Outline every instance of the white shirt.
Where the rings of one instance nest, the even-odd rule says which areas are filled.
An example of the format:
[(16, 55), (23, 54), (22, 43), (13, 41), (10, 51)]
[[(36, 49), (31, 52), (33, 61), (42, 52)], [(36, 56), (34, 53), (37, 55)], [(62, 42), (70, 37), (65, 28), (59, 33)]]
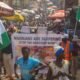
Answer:
[[(59, 71), (63, 73), (63, 72), (67, 74), (69, 74), (68, 69), (69, 68), (67, 64), (64, 63), (64, 60), (63, 63), (62, 61), (63, 65), (62, 67), (55, 66), (57, 65), (53, 62), (52, 62), (48, 65), (51, 67), (52, 71), (52, 75), (56, 76), (57, 75)], [(69, 80), (67, 76), (64, 77), (60, 76), (59, 79), (56, 80)]]

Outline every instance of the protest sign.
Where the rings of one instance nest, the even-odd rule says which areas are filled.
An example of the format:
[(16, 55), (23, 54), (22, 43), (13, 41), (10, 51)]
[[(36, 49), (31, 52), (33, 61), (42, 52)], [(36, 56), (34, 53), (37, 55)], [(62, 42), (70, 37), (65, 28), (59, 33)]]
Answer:
[(62, 40), (61, 39), (62, 35), (58, 34), (59, 35), (55, 34), (15, 34), (15, 36), (14, 34), (12, 38), (14, 42), (12, 43), (16, 44), (15, 43), (20, 45), (24, 45), (25, 47), (25, 45), (30, 46), (53, 46), (53, 44), (58, 43)]
[[(33, 53), (35, 53), (36, 57), (39, 57), (39, 51), (42, 50), (42, 53), (50, 53), (51, 50), (53, 53), (53, 49), (52, 49), (54, 44), (56, 43), (59, 44), (61, 40), (62, 36), (63, 35), (57, 34), (59, 35), (55, 34), (42, 34), (44, 35), (40, 34), (24, 34), (20, 33), (22, 34), (18, 33), (20, 34), (17, 33), (15, 34), (13, 34), (12, 39), (12, 44), (13, 52), (16, 57), (16, 58), (21, 56), (21, 48), (24, 46), (26, 46), (30, 48), (31, 50), (31, 56), (33, 54), (34, 57), (34, 54)], [(43, 54), (40, 56), (44, 56), (49, 54)]]
[[(21, 33), (16, 33), (12, 35), (12, 41), (13, 55), (14, 63), (17, 58), (22, 56), (21, 52), (21, 48), (25, 46), (29, 48), (30, 48), (30, 56), (32, 56), (32, 57), (40, 59), (42, 62), (49, 61), (51, 60), (54, 54), (53, 53), (54, 51), (53, 46), (55, 43), (59, 44), (62, 38), (62, 35), (58, 34), (21, 34), (23, 33), (19, 34)], [(42, 73), (43, 75), (43, 71), (45, 75), (46, 73), (46, 69), (45, 71), (43, 70), (38, 72), (40, 72), (40, 75)]]

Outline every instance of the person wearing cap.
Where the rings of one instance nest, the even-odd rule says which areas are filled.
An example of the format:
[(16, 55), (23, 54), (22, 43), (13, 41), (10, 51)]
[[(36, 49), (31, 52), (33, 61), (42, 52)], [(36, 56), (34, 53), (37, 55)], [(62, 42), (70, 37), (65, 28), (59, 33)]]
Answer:
[(69, 35), (68, 34), (64, 34), (64, 35), (62, 39), (61, 45), (64, 49), (64, 54), (65, 52), (64, 56), (65, 64), (66, 62), (69, 67), (69, 73), (71, 73), (71, 66), (72, 56), (70, 48), (71, 43), (69, 39)]
[(65, 64), (64, 59), (64, 50), (61, 46), (57, 45), (54, 46), (54, 51), (56, 58), (56, 60), (51, 62), (50, 64), (49, 62), (49, 68), (47, 76), (47, 80), (70, 80), (69, 77), (70, 77), (69, 74), (68, 70), (68, 66), (69, 65)]
[(30, 73), (35, 71), (35, 67), (36, 68), (40, 65), (40, 61), (37, 59), (35, 59), (31, 57), (29, 57), (30, 51), (31, 50), (27, 47), (22, 47), (21, 51), (22, 53), (22, 57), (17, 59), (15, 63), (14, 69), (16, 77), (19, 78), (19, 77), (16, 71), (18, 66), (20, 66), (21, 75), (21, 79), (24, 80), (34, 80), (32, 74)]
[(64, 34), (63, 38), (62, 39), (61, 45), (64, 49), (65, 56), (65, 60), (70, 61), (71, 60), (70, 47), (70, 43), (68, 34)]

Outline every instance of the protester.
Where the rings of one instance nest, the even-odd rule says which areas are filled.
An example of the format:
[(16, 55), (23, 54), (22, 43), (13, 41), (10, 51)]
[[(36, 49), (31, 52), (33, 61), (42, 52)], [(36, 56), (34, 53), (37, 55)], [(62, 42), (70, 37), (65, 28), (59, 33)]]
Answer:
[(62, 39), (61, 45), (64, 49), (64, 54), (65, 52), (64, 56), (65, 58), (64, 57), (65, 60), (65, 64), (66, 62), (69, 67), (69, 71), (71, 74), (71, 62), (72, 58), (71, 60), (72, 56), (70, 49), (70, 41), (68, 37), (69, 37), (68, 34), (64, 34), (64, 37)]
[(2, 68), (2, 64), (3, 60), (2, 59), (2, 54), (0, 50), (0, 80), (1, 80)]
[[(10, 43), (7, 47), (2, 50), (3, 56), (3, 61), (6, 72), (6, 77), (8, 78), (9, 76), (10, 80), (13, 80), (13, 76), (12, 78), (13, 73), (12, 62), (13, 62), (12, 59), (12, 54), (13, 56), (12, 51), (12, 42), (10, 42)], [(16, 31), (12, 28), (9, 28), (7, 32), (9, 36), (10, 40), (11, 40), (11, 35)]]
[(73, 38), (73, 43), (72, 56), (72, 74), (75, 79), (76, 80), (76, 76), (78, 67), (78, 60), (77, 62), (78, 56), (78, 52), (80, 47), (79, 46), (77, 43), (78, 42), (74, 39)]
[(17, 59), (17, 60), (14, 67), (16, 77), (19, 78), (19, 76), (16, 71), (17, 71), (17, 67), (20, 66), (21, 74), (21, 80), (34, 80), (34, 79), (31, 73), (34, 72), (35, 72), (35, 68), (36, 68), (40, 65), (40, 61), (31, 57), (29, 57), (30, 51), (30, 49), (26, 47), (22, 47), (21, 51), (23, 56), (21, 58)]
[(56, 60), (51, 62), (49, 65), (49, 69), (47, 77), (47, 80), (71, 80), (69, 79), (70, 77), (68, 69), (69, 67), (68, 66), (64, 61), (64, 50), (61, 46), (57, 45), (54, 46), (54, 51), (56, 58)]

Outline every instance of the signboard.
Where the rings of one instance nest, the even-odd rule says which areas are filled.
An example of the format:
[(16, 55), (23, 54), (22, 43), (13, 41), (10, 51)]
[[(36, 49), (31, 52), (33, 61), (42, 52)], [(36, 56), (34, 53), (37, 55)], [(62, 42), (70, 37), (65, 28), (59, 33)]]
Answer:
[(15, 34), (12, 36), (12, 40), (14, 44), (22, 45), (26, 46), (24, 45), (31, 46), (52, 46), (56, 43), (59, 43), (61, 41), (62, 35), (58, 34), (59, 35), (55, 34), (22, 34), (18, 33), (20, 34)]
[(22, 34), (18, 33), (20, 34), (16, 33), (12, 35), (12, 44), (13, 52), (14, 56), (13, 54), (14, 58), (17, 58), (21, 56), (21, 48), (24, 46), (26, 46), (30, 48), (31, 50), (31, 57), (32, 55), (37, 58), (39, 57), (39, 53), (42, 53), (40, 52), (45, 53), (49, 53), (47, 54), (42, 54), (41, 56), (49, 55), (50, 52), (50, 55), (53, 51), (53, 46), (55, 43), (59, 44), (61, 40), (62, 36), (63, 35), (57, 34), (59, 35), (55, 34), (42, 34), (44, 35), (40, 34), (24, 34), (20, 33)]
[[(59, 44), (61, 40), (62, 36), (62, 35), (57, 34), (59, 35), (55, 34), (24, 34), (20, 33), (22, 34), (18, 33), (16, 33), (12, 35), (12, 41), (13, 55), (14, 63), (17, 58), (22, 56), (21, 49), (21, 48), (25, 46), (29, 48), (30, 48), (30, 56), (35, 57), (33, 58), (38, 58), (39, 59), (43, 62), (47, 61), (51, 61), (53, 58), (54, 54), (54, 50), (53, 46), (55, 43)], [(47, 74), (47, 70), (45, 69), (46, 70), (41, 70), (40, 69), (39, 74), (43, 73), (41, 74)]]

